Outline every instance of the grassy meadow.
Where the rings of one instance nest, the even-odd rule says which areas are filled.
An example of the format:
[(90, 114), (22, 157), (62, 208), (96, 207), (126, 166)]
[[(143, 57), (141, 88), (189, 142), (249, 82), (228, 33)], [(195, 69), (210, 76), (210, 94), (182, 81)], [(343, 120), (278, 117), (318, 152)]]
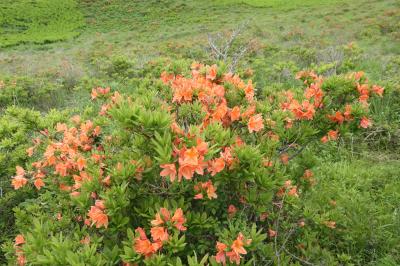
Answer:
[(316, 185), (304, 193), (302, 201), (294, 212), (313, 221), (335, 220), (338, 226), (333, 234), (326, 229), (317, 227), (295, 240), (315, 248), (288, 252), (282, 261), (271, 259), (266, 265), (400, 265), (400, 2), (396, 0), (190, 0), (79, 0), (3, 0), (0, 4), (0, 188), (0, 265), (15, 265), (5, 258), (11, 242), (17, 233), (16, 226), (21, 226), (22, 210), (16, 206), (26, 206), (39, 193), (14, 191), (9, 183), (17, 165), (27, 164), (26, 150), (30, 145), (35, 132), (53, 127), (74, 114), (88, 115), (92, 113), (90, 91), (97, 86), (108, 87), (132, 95), (137, 91), (146, 91), (146, 86), (156, 86), (156, 81), (166, 65), (178, 72), (196, 61), (211, 65), (221, 61), (210, 49), (209, 38), (227, 40), (233, 30), (242, 29), (229, 48), (225, 64), (232, 64), (237, 53), (247, 47), (235, 66), (235, 71), (243, 76), (251, 76), (257, 92), (257, 97), (266, 98), (273, 91), (290, 89), (297, 86), (296, 72), (311, 69), (325, 76), (344, 75), (350, 72), (363, 71), (371, 82), (385, 87), (385, 97), (374, 99), (370, 103), (372, 126), (360, 134), (346, 134), (336, 142), (323, 146), (310, 144), (290, 171), (296, 172), (302, 163), (314, 172)]

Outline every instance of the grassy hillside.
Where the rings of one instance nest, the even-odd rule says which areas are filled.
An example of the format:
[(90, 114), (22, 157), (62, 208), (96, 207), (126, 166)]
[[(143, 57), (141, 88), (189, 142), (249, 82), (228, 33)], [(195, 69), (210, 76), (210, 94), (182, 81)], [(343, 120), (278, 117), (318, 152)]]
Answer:
[(33, 43), (40, 44), (69, 39), (79, 35), (78, 29), (84, 25), (83, 17), (74, 0), (57, 1), (45, 0), (32, 1), (24, 0), (12, 1), (14, 0), (5, 0), (0, 3), (0, 47), (4, 47), (26, 43)]

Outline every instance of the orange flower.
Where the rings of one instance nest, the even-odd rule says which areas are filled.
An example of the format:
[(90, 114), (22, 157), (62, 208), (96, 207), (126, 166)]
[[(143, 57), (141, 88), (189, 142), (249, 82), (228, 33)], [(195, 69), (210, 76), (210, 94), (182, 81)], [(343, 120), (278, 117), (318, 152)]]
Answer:
[(24, 176), (25, 174), (25, 170), (20, 166), (16, 166), (16, 172), (17, 176)]
[(169, 236), (166, 228), (162, 227), (152, 227), (150, 231), (151, 231), (151, 235), (154, 241), (162, 241), (160, 242), (167, 241), (169, 237)]
[(220, 97), (224, 97), (225, 93), (225, 88), (223, 86), (219, 85), (218, 85), (213, 88), (213, 92), (216, 96)]
[(17, 246), (25, 243), (25, 240), (23, 235), (21, 234), (20, 234), (16, 236), (15, 239), (15, 246)]
[(231, 218), (236, 214), (237, 210), (237, 209), (234, 205), (230, 204), (228, 207), (228, 214), (229, 218)]
[(245, 90), (245, 95), (246, 99), (250, 102), (252, 102), (254, 97), (254, 88), (252, 82), (252, 80), (249, 80), (246, 87), (245, 86), (244, 92)]
[(165, 208), (161, 208), (159, 212), (156, 214), (155, 219), (156, 220), (152, 220), (151, 223), (153, 226), (157, 226), (161, 225), (170, 220), (170, 215), (169, 211)]
[(183, 163), (185, 164), (194, 165), (198, 165), (198, 158), (199, 154), (196, 148), (197, 147), (192, 147), (192, 148), (185, 151), (184, 154), (184, 159)]
[(82, 240), (81, 238), (80, 243), (86, 245), (90, 244), (90, 242), (91, 240), (89, 235), (86, 235)]
[(244, 246), (243, 240), (243, 236), (240, 232), (238, 236), (233, 242), (231, 246), (232, 251), (236, 253), (237, 255), (244, 254), (242, 255), (247, 254), (247, 251), (244, 249), (243, 244)]
[(365, 129), (371, 126), (372, 124), (372, 123), (367, 117), (363, 116), (360, 122), (360, 127), (365, 128)]
[(269, 229), (268, 228), (268, 233), (269, 237), (273, 238), (274, 237), (278, 234), (277, 233), (275, 230)]
[(381, 97), (383, 96), (384, 88), (376, 85), (374, 85), (373, 84), (372, 89), (373, 92)]
[(171, 217), (171, 221), (177, 229), (181, 231), (185, 231), (187, 228), (182, 225), (186, 222), (185, 216), (184, 218), (183, 212), (181, 208), (178, 208), (175, 212), (172, 218)]
[(223, 243), (219, 242), (217, 242), (216, 245), (217, 253), (215, 257), (215, 259), (217, 263), (222, 263), (224, 266), (226, 263), (225, 250), (227, 249), (227, 245)]
[(12, 185), (14, 188), (16, 190), (26, 185), (28, 181), (26, 178), (19, 176), (15, 176), (12, 181)]
[(261, 114), (258, 114), (253, 116), (249, 119), (248, 126), (249, 132), (251, 133), (254, 132), (252, 131), (257, 132), (264, 128), (262, 116)]
[(212, 65), (212, 66), (208, 68), (208, 70), (206, 78), (210, 80), (215, 80), (217, 76), (217, 65), (213, 64), (215, 65)]
[[(204, 190), (205, 190), (209, 199), (216, 198), (217, 198), (216, 189), (213, 185), (211, 180), (208, 181), (203, 183), (204, 182), (200, 182), (194, 186), (194, 190), (197, 192)], [(197, 194), (196, 194), (194, 198), (197, 199), (203, 199), (203, 194), (201, 193)]]
[(236, 263), (238, 266), (240, 263), (240, 256), (236, 253), (232, 251), (230, 251), (225, 254), (228, 256), (231, 263)]
[(329, 140), (337, 140), (338, 138), (338, 130), (329, 130), (328, 132), (328, 136)]
[(214, 159), (211, 163), (210, 167), (208, 169), (209, 173), (210, 171), (211, 176), (215, 176), (218, 173), (222, 171), (225, 167), (225, 163), (224, 158), (220, 157), (221, 158)]
[(235, 106), (231, 111), (230, 116), (232, 122), (240, 119), (240, 108), (239, 106)]
[(19, 254), (17, 258), (17, 262), (19, 266), (24, 266), (26, 263), (26, 258), (23, 254)]
[(208, 143), (204, 142), (202, 139), (198, 138), (197, 138), (196, 142), (197, 144), (196, 148), (200, 155), (205, 155), (207, 153), (208, 149)]
[(103, 226), (106, 228), (108, 227), (108, 217), (103, 211), (103, 210), (96, 206), (91, 206), (91, 208), (89, 212), (88, 211), (88, 215), (92, 222), (92, 225), (96, 225), (96, 228), (99, 228)]
[(163, 219), (162, 219), (160, 214), (158, 212), (155, 217), (155, 220), (153, 220), (152, 219), (151, 224), (155, 226), (162, 225), (164, 223)]
[(97, 98), (98, 96), (98, 95), (97, 91), (94, 87), (91, 92), (91, 99), (93, 100)]
[(342, 124), (344, 122), (345, 118), (340, 111), (338, 111), (334, 114), (336, 115), (331, 116), (333, 115), (328, 115), (328, 118), (333, 122), (337, 122), (335, 123)]
[(310, 180), (314, 175), (312, 171), (309, 169), (305, 170), (305, 171), (303, 175), (303, 178), (306, 180)]
[(289, 190), (288, 195), (290, 196), (299, 197), (299, 196), (297, 192), (297, 186), (294, 186)]
[(158, 250), (162, 247), (162, 244), (160, 243), (151, 243), (147, 238), (145, 239), (136, 238), (135, 241), (134, 248), (137, 253), (146, 256), (144, 257), (149, 257), (153, 255)]
[(86, 160), (82, 157), (80, 157), (78, 158), (76, 163), (79, 170), (82, 171), (86, 166)]
[(334, 221), (325, 221), (324, 224), (328, 227), (332, 229), (335, 229), (336, 227), (336, 222)]
[(26, 149), (26, 154), (27, 152), (28, 157), (32, 157), (34, 152), (35, 147), (28, 147), (30, 148)]
[(16, 190), (26, 185), (28, 181), (24, 176), (25, 176), (25, 170), (20, 166), (16, 166), (16, 176), (12, 179), (11, 183), (15, 190)]
[(346, 105), (345, 108), (344, 117), (345, 120), (348, 121), (352, 120), (353, 118), (351, 114), (352, 110), (352, 106), (350, 105)]
[(34, 182), (34, 186), (39, 190), (41, 189), (41, 187), (45, 186), (45, 184), (41, 178), (37, 178)]
[(176, 169), (175, 164), (164, 164), (159, 166), (162, 168), (164, 168), (163, 169), (160, 174), (160, 176), (165, 177), (169, 177), (171, 182), (175, 182), (174, 181), (176, 177), (177, 173)]
[(282, 153), (284, 154), (281, 154), (280, 158), (282, 163), (286, 165), (288, 164), (289, 160), (289, 155), (286, 153)]

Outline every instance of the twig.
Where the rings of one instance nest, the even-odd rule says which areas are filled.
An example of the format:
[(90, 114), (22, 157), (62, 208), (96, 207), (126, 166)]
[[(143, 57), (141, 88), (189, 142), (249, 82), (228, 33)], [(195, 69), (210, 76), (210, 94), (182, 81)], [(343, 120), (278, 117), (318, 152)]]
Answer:
[(292, 257), (307, 265), (316, 265), (305, 260), (298, 257), (290, 252), (285, 248), (284, 247), (284, 251)]

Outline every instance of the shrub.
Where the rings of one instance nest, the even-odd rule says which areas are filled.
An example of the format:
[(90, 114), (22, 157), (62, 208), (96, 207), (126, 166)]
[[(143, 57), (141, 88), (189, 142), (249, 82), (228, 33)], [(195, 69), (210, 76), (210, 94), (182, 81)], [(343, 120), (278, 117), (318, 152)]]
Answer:
[[(370, 97), (381, 96), (384, 89), (376, 85), (370, 85), (362, 72), (325, 79), (309, 70), (298, 73), (298, 88), (291, 91), (270, 91), (264, 98), (256, 99), (258, 94), (251, 80), (244, 81), (239, 76), (224, 72), (224, 66), (209, 66), (193, 63), (190, 71), (183, 75), (180, 66), (161, 73), (161, 80), (138, 88), (132, 94), (121, 94), (108, 88), (96, 87), (92, 91), (93, 108), (98, 108), (98, 116), (90, 112), (73, 116), (70, 121), (48, 127), (36, 144), (28, 150), (33, 159), (30, 164), (16, 167), (16, 173), (11, 182), (15, 189), (37, 190), (38, 196), (19, 205), (15, 210), (17, 234), (14, 243), (10, 241), (4, 246), (9, 263), (49, 265), (99, 265), (123, 263), (127, 265), (177, 265), (258, 264), (262, 265), (276, 261), (285, 265), (314, 258), (297, 250), (295, 237), (303, 226), (296, 208), (303, 193), (313, 186), (313, 174), (309, 169), (311, 162), (298, 157), (309, 143), (329, 143), (348, 133), (371, 126), (367, 102)], [(312, 221), (322, 235), (335, 229), (336, 221), (325, 219)]]
[(22, 76), (15, 76), (11, 77), (3, 77), (0, 81), (0, 110), (9, 106), (15, 105), (22, 106), (35, 106), (42, 109), (46, 109), (50, 106), (55, 105), (56, 99), (53, 97), (60, 87), (57, 83), (51, 82), (43, 78), (33, 78)]
[[(10, 176), (14, 174), (16, 165), (23, 165), (30, 159), (27, 155), (27, 151), (30, 146), (38, 140), (35, 135), (36, 134), (48, 127), (53, 127), (55, 123), (63, 121), (64, 117), (68, 112), (50, 111), (46, 116), (42, 116), (39, 112), (24, 108), (14, 107), (8, 107), (4, 112), (0, 118), (0, 207), (0, 230), (3, 232), (0, 238), (0, 243), (2, 243), (11, 236), (15, 234), (14, 222), (14, 218), (12, 209), (28, 198), (31, 198), (37, 194), (35, 191), (13, 191), (9, 181)], [(3, 262), (4, 254), (0, 251), (0, 262)]]

